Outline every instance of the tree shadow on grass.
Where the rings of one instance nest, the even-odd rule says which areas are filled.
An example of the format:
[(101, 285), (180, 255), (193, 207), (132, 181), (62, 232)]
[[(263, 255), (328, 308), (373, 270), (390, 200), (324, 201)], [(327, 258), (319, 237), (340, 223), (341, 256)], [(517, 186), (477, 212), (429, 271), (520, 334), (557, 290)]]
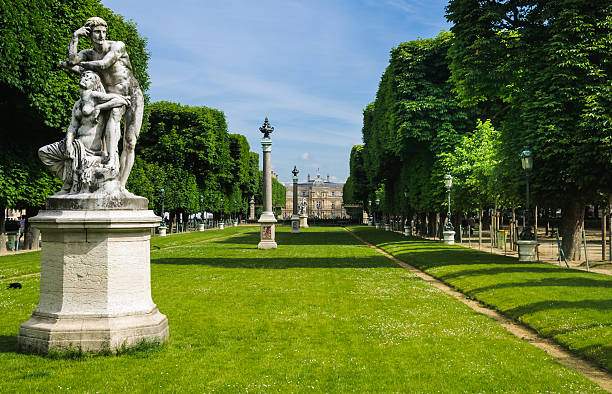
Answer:
[(581, 348), (576, 349), (576, 352), (583, 355), (587, 358), (595, 361), (601, 366), (608, 371), (612, 371), (612, 344), (607, 345), (592, 345)]
[(612, 281), (600, 280), (590, 278), (578, 277), (572, 277), (570, 278), (551, 278), (535, 279), (531, 281), (527, 281), (497, 284), (474, 289), (469, 291), (469, 294), (472, 294), (501, 289), (510, 288), (539, 287), (570, 287), (593, 288), (605, 288), (612, 289)]
[(18, 347), (18, 340), (16, 335), (13, 336), (9, 335), (0, 335), (0, 353), (17, 353)]
[(207, 257), (164, 258), (152, 259), (151, 263), (155, 265), (201, 265), (214, 267), (248, 269), (280, 269), (303, 268), (393, 268), (403, 269), (384, 256), (352, 257), (341, 258), (331, 257), (321, 257), (303, 258), (289, 257), (283, 258), (262, 256), (257, 258), (243, 258), (237, 257), (225, 258)]
[(571, 301), (561, 301), (549, 300), (522, 305), (505, 311), (503, 312), (517, 319), (523, 315), (558, 309), (593, 309), (601, 312), (612, 311), (612, 299), (603, 300), (599, 299), (583, 299), (585, 300)]
[[(473, 269), (467, 269), (452, 273), (438, 276), (439, 279), (445, 280), (468, 276), (487, 275), (506, 274), (521, 273), (544, 274), (553, 274), (559, 276), (566, 276), (576, 280), (584, 278), (577, 274), (590, 275), (583, 271), (571, 269), (564, 269), (542, 263), (516, 263), (511, 266), (498, 266), (498, 263), (494, 263), (496, 266), (489, 268), (481, 266), (488, 262), (475, 263), (480, 265), (481, 267)], [(601, 275), (601, 280), (591, 279), (594, 281), (603, 282), (607, 282), (609, 285), (601, 285), (597, 287), (605, 287), (612, 286), (612, 281)], [(488, 264), (492, 264), (490, 261)]]
[[(342, 230), (339, 229), (337, 232), (321, 231), (309, 231), (296, 234), (288, 232), (276, 232), (275, 240), (279, 246), (286, 245), (363, 245), (361, 242)], [(259, 231), (256, 232), (243, 234), (224, 239), (210, 241), (214, 243), (233, 244), (250, 244), (256, 247), (260, 239)]]

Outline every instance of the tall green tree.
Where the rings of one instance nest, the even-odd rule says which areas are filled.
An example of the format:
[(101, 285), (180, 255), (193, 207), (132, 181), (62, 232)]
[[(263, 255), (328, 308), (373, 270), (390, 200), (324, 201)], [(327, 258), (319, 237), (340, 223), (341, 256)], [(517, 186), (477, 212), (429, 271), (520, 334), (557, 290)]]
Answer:
[(448, 66), (447, 52), (451, 44), (452, 33), (441, 33), (437, 38), (417, 40), (401, 44), (392, 50), (389, 64), (381, 79), (375, 101), (367, 106), (364, 112), (363, 139), (363, 161), (369, 184), (369, 194), (384, 184), (384, 210), (389, 213), (399, 215), (411, 212), (432, 212), (440, 210), (443, 198), (442, 178), (444, 171), (437, 159), (439, 152), (450, 151), (460, 138), (461, 133), (471, 130), (475, 121), (473, 111), (460, 108), (452, 90), (454, 86), (449, 82), (450, 72)]
[[(137, 145), (137, 153), (147, 162), (161, 164), (183, 169), (194, 176), (203, 196), (203, 209), (212, 212), (232, 212), (227, 203), (231, 194), (233, 177), (232, 170), (233, 162), (230, 153), (230, 141), (224, 114), (218, 110), (202, 106), (190, 106), (162, 101), (154, 103), (149, 106), (149, 127), (143, 131)], [(224, 198), (224, 207), (220, 202)]]
[[(59, 189), (60, 183), (49, 174), (38, 159), (36, 152), (39, 147), (61, 139), (70, 121), (72, 107), (78, 96), (78, 77), (57, 66), (58, 62), (65, 59), (67, 47), (74, 31), (83, 25), (88, 17), (99, 16), (105, 19), (109, 26), (108, 39), (125, 41), (134, 73), (144, 91), (150, 86), (147, 68), (149, 56), (146, 47), (146, 40), (139, 35), (135, 25), (101, 5), (98, 0), (14, 0), (0, 2), (0, 43), (0, 115), (4, 121), (0, 134), (0, 184), (7, 187), (0, 187), (0, 233), (4, 230), (4, 211), (7, 206), (23, 208), (34, 208), (42, 206), (46, 197)], [(89, 40), (82, 40), (80, 48), (85, 48)]]
[(611, 80), (612, 6), (609, 1), (587, 2), (576, 0), (532, 0), (517, 2), (509, 0), (451, 0), (447, 9), (448, 19), (455, 24), (451, 30), (456, 36), (450, 51), (452, 75), (460, 98), (465, 104), (503, 108), (494, 121), (502, 134), (501, 150), (507, 161), (515, 163), (511, 171), (520, 174), (519, 153), (527, 144), (535, 155), (532, 188), (536, 202), (543, 206), (560, 205), (563, 217), (560, 229), (566, 254), (572, 259), (579, 259), (585, 202), (595, 198), (598, 192), (609, 193), (612, 186), (612, 85)]

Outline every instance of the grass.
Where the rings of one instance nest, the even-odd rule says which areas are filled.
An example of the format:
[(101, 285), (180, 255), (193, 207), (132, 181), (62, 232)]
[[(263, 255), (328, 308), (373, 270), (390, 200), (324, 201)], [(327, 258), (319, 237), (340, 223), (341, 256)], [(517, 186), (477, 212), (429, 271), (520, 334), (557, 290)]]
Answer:
[[(230, 237), (213, 238), (213, 232), (199, 233), (200, 237), (212, 237), (206, 242), (199, 242), (198, 234), (172, 236), (177, 243), (152, 253), (152, 293), (160, 311), (168, 316), (171, 341), (161, 349), (144, 350), (107, 357), (50, 358), (16, 353), (18, 325), (27, 320), (37, 302), (39, 278), (35, 276), (23, 278), (24, 290), (18, 291), (0, 290), (0, 392), (28, 391), (184, 391), (193, 392), (301, 391), (414, 392), (514, 391), (597, 392), (598, 387), (575, 372), (560, 365), (542, 351), (514, 337), (487, 317), (477, 313), (396, 265), (339, 228), (313, 227), (299, 234), (291, 234), (288, 227), (277, 228), (278, 250), (257, 250), (258, 228), (239, 229)], [(181, 236), (188, 242), (181, 246)]]
[(446, 246), (436, 242), (414, 238), (408, 239), (400, 234), (375, 230), (365, 227), (351, 228), (359, 235), (400, 259), (432, 275), (468, 295), (531, 327), (544, 336), (549, 337), (579, 355), (595, 362), (612, 373), (612, 276), (564, 268), (542, 263), (519, 263), (516, 258), (490, 254), (458, 246)]

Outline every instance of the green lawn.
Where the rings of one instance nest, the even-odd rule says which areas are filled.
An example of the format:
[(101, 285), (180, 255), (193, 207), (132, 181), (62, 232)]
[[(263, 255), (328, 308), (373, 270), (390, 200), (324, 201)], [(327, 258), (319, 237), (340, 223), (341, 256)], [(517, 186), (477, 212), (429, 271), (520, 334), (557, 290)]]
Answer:
[[(575, 372), (560, 365), (542, 351), (512, 336), (489, 318), (477, 313), (391, 262), (341, 229), (313, 227), (299, 234), (291, 234), (288, 227), (277, 228), (278, 249), (261, 251), (256, 248), (259, 236), (258, 227), (228, 230), (228, 236), (216, 238), (214, 231), (168, 237), (171, 241), (154, 239), (152, 250), (152, 277), (153, 299), (169, 320), (171, 340), (167, 346), (156, 352), (78, 359), (54, 359), (16, 353), (18, 326), (27, 319), (37, 303), (39, 278), (35, 276), (22, 279), (24, 290), (5, 291), (7, 280), (0, 280), (0, 392), (23, 391), (192, 391), (196, 392), (305, 391), (463, 392), (467, 391), (564, 392), (575, 391), (588, 392), (597, 391), (598, 387)], [(188, 243), (183, 246), (175, 244), (182, 236)], [(164, 242), (165, 249), (156, 250), (157, 242)]]
[(546, 337), (550, 337), (574, 352), (597, 363), (612, 372), (612, 276), (564, 268), (542, 263), (519, 263), (516, 258), (494, 255), (458, 246), (445, 246), (437, 242), (414, 238), (408, 239), (400, 234), (375, 230), (367, 227), (354, 227), (354, 232), (400, 259), (440, 279), (469, 296), (491, 306), (507, 315), (533, 328)]

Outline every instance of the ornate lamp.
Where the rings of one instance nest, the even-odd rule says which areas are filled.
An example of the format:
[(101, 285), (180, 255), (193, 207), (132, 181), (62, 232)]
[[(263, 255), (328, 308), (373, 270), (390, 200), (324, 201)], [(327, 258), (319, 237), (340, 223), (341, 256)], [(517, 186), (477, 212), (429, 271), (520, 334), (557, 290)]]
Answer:
[(529, 196), (530, 198), (529, 185), (529, 177), (531, 172), (533, 168), (533, 155), (531, 151), (526, 146), (520, 155), (521, 163), (522, 167), (525, 172), (526, 180), (526, 200), (525, 223), (525, 227), (520, 235), (520, 240), (534, 240), (535, 236), (531, 229), (530, 222), (529, 217), (530, 219)]
[(444, 229), (446, 231), (454, 231), (454, 228), (451, 221), (451, 192), (453, 177), (449, 174), (448, 174), (444, 176), (444, 181), (445, 187), (447, 191), (448, 205), (447, 218), (447, 222)]

